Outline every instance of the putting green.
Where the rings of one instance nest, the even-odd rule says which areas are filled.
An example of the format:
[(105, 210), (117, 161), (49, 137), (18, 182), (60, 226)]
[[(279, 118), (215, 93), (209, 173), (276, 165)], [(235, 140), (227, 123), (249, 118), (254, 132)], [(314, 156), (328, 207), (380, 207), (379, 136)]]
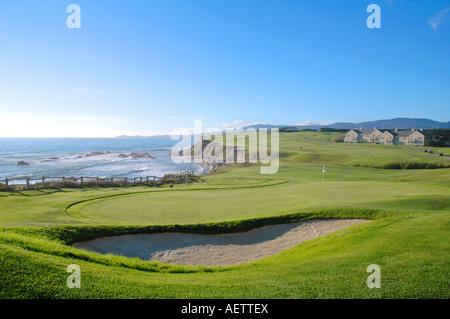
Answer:
[(431, 187), (427, 185), (399, 182), (326, 182), (322, 192), (322, 182), (314, 183), (291, 183), (266, 187), (235, 189), (205, 189), (196, 191), (185, 189), (154, 192), (143, 194), (131, 194), (106, 198), (93, 199), (71, 206), (67, 211), (70, 216), (80, 219), (111, 224), (139, 224), (144, 222), (148, 224), (176, 224), (224, 221), (239, 219), (243, 217), (250, 218), (284, 214), (288, 211), (331, 206), (343, 206), (348, 207), (365, 203), (385, 202), (412, 199), (416, 196), (437, 195), (448, 195), (448, 190), (443, 187)]

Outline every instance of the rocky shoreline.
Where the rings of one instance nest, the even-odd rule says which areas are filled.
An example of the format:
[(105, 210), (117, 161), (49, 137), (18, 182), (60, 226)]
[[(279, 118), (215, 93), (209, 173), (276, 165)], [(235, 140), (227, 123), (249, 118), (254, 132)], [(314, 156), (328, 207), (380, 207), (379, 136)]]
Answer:
[[(118, 157), (126, 159), (158, 159), (150, 154), (151, 153), (145, 152), (133, 152), (131, 153), (119, 153)], [(78, 158), (85, 158), (104, 155), (109, 154), (111, 154), (111, 152), (105, 151), (103, 152), (93, 152), (81, 154), (82, 155), (78, 155), (74, 158), (80, 159)], [(41, 160), (41, 162), (49, 162), (61, 159), (58, 157), (52, 156), (54, 157), (50, 157), (47, 159)], [(32, 165), (28, 162), (24, 161), (19, 161), (15, 164), (21, 166), (27, 166)]]
[[(238, 153), (238, 148), (235, 146), (231, 147), (227, 147), (213, 141), (205, 139), (202, 139), (201, 143), (202, 157), (202, 162), (197, 164), (202, 166), (210, 172), (214, 172), (216, 170), (220, 167), (226, 165), (231, 165), (224, 160), (220, 163), (216, 162), (213, 158), (213, 160), (206, 158), (205, 160), (204, 154), (212, 154), (214, 157), (214, 150), (222, 148), (222, 154), (227, 154), (233, 153), (233, 159), (232, 163), (237, 163)], [(179, 151), (179, 157), (184, 158), (190, 158), (193, 163), (196, 146), (194, 145), (187, 151)], [(196, 145), (197, 145), (201, 142), (199, 141)], [(247, 151), (245, 153), (247, 156)], [(171, 156), (171, 154), (168, 155)]]

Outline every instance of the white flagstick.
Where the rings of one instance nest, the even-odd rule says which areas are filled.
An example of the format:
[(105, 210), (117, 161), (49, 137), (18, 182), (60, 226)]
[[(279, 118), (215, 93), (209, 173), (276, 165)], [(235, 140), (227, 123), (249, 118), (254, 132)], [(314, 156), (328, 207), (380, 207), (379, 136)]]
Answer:
[(323, 193), (324, 185), (324, 176), (326, 172), (325, 166), (323, 166), (323, 170), (322, 181), (322, 191)]

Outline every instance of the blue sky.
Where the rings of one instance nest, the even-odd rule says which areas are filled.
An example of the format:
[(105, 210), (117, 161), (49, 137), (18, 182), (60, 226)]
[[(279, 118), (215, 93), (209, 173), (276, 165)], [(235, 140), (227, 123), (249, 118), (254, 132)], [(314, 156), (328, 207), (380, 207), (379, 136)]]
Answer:
[[(104, 137), (122, 134), (151, 134), (192, 127), (195, 120), (203, 120), (204, 127), (221, 128), (259, 122), (276, 124), (354, 122), (401, 117), (429, 118), (440, 121), (450, 121), (450, 0), (376, 0), (366, 1), (344, 0), (275, 1), (263, 0), (220, 0), (119, 1), (1, 0), (0, 5), (0, 136), (43, 136)], [(81, 7), (81, 29), (68, 29), (66, 7), (73, 2)], [(368, 29), (366, 7), (373, 2), (381, 7), (381, 29)]]

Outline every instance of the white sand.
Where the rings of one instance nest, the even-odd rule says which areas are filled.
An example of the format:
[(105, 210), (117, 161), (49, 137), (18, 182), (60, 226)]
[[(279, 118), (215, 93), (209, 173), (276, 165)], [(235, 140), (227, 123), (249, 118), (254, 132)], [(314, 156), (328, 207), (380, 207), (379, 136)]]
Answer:
[(303, 242), (358, 224), (368, 222), (368, 220), (358, 219), (344, 219), (322, 220), (316, 219), (303, 222), (262, 227), (244, 233), (213, 235), (192, 234), (184, 233), (167, 233), (128, 235), (102, 238), (74, 244), (75, 247), (97, 252), (104, 254), (108, 253), (130, 257), (137, 257), (145, 260), (184, 265), (221, 266), (229, 266), (253, 262), (291, 248)]

